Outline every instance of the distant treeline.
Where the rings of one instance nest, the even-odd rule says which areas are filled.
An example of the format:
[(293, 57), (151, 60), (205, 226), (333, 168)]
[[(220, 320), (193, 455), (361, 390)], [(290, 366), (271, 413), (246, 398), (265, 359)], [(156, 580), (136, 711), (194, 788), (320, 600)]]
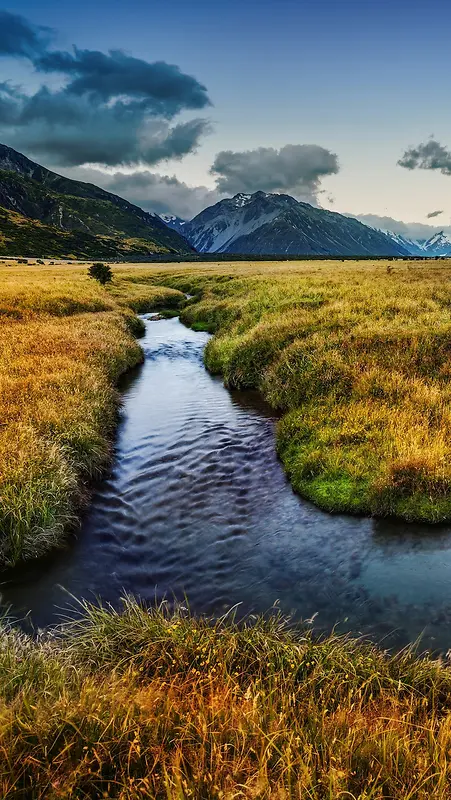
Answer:
[[(325, 255), (313, 254), (309, 255), (301, 254), (296, 255), (286, 254), (247, 254), (225, 253), (199, 253), (179, 254), (158, 253), (137, 258), (135, 254), (132, 259), (134, 263), (140, 262), (145, 263), (153, 262), (176, 263), (188, 262), (255, 261), (304, 261), (308, 260), (317, 261), (331, 260), (346, 261), (372, 261), (376, 260), (387, 261), (426, 261), (441, 260), (451, 258), (451, 256), (424, 256), (414, 255), (398, 256), (370, 255), (366, 256), (358, 255), (337, 255), (329, 254)], [(122, 259), (117, 263), (124, 263)]]

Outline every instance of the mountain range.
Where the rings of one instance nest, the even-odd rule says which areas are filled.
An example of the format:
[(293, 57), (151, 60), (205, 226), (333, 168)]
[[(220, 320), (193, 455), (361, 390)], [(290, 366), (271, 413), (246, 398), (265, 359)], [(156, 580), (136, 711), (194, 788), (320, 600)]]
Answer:
[(409, 239), (389, 230), (382, 231), (395, 242), (405, 249), (412, 255), (426, 257), (430, 257), (451, 256), (451, 236), (443, 231), (435, 233), (427, 240), (417, 240)]
[(120, 197), (91, 184), (65, 178), (35, 163), (10, 147), (0, 144), (0, 255), (57, 256), (69, 255), (80, 258), (144, 258), (156, 253), (181, 254), (193, 252), (192, 246), (174, 230), (169, 227), (155, 214), (147, 212)]
[(370, 227), (353, 218), (315, 207), (284, 194), (271, 194), (259, 191), (253, 194), (240, 193), (229, 199), (225, 199), (204, 210), (188, 222), (169, 215), (164, 218), (168, 225), (185, 236), (195, 249), (204, 253), (240, 253), (252, 255), (317, 255), (350, 256), (405, 256), (410, 253), (407, 248), (383, 232)]
[(47, 257), (101, 258), (111, 260), (144, 260), (156, 254), (189, 256), (196, 252), (226, 254), (348, 257), (369, 257), (373, 256), (404, 257), (411, 255), (419, 257), (451, 256), (451, 237), (442, 231), (425, 241), (412, 240), (391, 231), (371, 227), (352, 217), (318, 208), (284, 194), (273, 194), (260, 191), (250, 194), (239, 193), (205, 209), (188, 222), (172, 214), (160, 215), (146, 211), (120, 197), (92, 184), (65, 178), (43, 167), (6, 145), (0, 145), (0, 255)]

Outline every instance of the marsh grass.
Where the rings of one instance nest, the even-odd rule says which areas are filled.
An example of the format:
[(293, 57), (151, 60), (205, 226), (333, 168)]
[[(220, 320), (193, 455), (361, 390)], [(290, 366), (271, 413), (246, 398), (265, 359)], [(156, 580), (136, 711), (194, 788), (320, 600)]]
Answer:
[[(115, 386), (119, 375), (142, 358), (135, 338), (143, 329), (135, 313), (156, 309), (166, 316), (179, 313), (188, 325), (215, 333), (206, 348), (206, 364), (211, 371), (223, 375), (227, 386), (258, 389), (283, 415), (277, 432), (277, 449), (295, 489), (326, 510), (393, 516), (435, 522), (451, 519), (451, 287), (447, 262), (400, 262), (387, 271), (385, 262), (229, 263), (114, 266), (114, 280), (107, 289), (88, 279), (85, 264), (48, 265), (29, 258), (27, 265), (7, 262), (0, 266), (0, 342), (2, 370), (0, 380), (0, 557), (4, 564), (37, 555), (64, 539), (64, 532), (76, 522), (77, 510), (87, 500), (89, 483), (108, 463), (119, 401)], [(181, 292), (194, 296), (186, 302)]]
[[(143, 329), (132, 310), (181, 310), (186, 323), (217, 333), (207, 346), (206, 363), (232, 386), (257, 388), (284, 413), (278, 432), (278, 448), (295, 487), (328, 509), (391, 514), (431, 520), (449, 518), (451, 290), (446, 266), (423, 264), (393, 266), (389, 274), (383, 264), (216, 264), (115, 268), (112, 287), (98, 287), (86, 276), (86, 265), (52, 267), (32, 262), (26, 268), (10, 264), (0, 268), (0, 519), (3, 563), (37, 555), (60, 543), (87, 495), (90, 480), (108, 464), (119, 400), (115, 387), (119, 375), (142, 358), (135, 336)], [(249, 800), (448, 800), (451, 795), (451, 672), (447, 662), (418, 657), (410, 649), (391, 656), (368, 642), (332, 635), (316, 641), (307, 627), (295, 630), (278, 615), (235, 622), (231, 613), (219, 620), (195, 619), (183, 606), (148, 609), (126, 597), (121, 611), (87, 604), (60, 628), (32, 639), (4, 621), (0, 628), (0, 797), (5, 800), (84, 799)], [(180, 291), (195, 295), (186, 304)]]
[(206, 364), (213, 373), (223, 374), (227, 386), (240, 389), (258, 388), (273, 406), (285, 413), (278, 427), (278, 451), (295, 489), (328, 511), (397, 516), (408, 520), (441, 521), (451, 519), (451, 287), (449, 262), (398, 262), (388, 273), (385, 262), (355, 262), (289, 263), (216, 264), (157, 276), (158, 280), (196, 295), (197, 302), (190, 302), (182, 312), (182, 320), (196, 328), (216, 333), (206, 347)]
[(0, 789), (3, 800), (53, 798), (153, 798), (222, 800), (226, 798), (307, 798), (311, 800), (361, 799), (448, 800), (451, 790), (449, 755), (451, 744), (451, 672), (441, 662), (416, 658), (410, 650), (390, 656), (370, 644), (332, 635), (316, 642), (308, 630), (294, 630), (279, 616), (244, 621), (237, 626), (230, 615), (220, 620), (196, 619), (181, 607), (170, 610), (164, 605), (150, 612), (128, 597), (121, 611), (85, 605), (82, 617), (35, 642), (5, 626), (0, 651)]
[(142, 333), (142, 325), (131, 309), (148, 310), (182, 302), (184, 296), (175, 290), (134, 283), (116, 277), (111, 289), (98, 286), (86, 275), (86, 267), (43, 268), (32, 265), (26, 269), (9, 266), (0, 267), (0, 477), (0, 563), (11, 565), (22, 559), (38, 556), (62, 542), (68, 529), (76, 524), (78, 512), (88, 499), (90, 482), (99, 476), (109, 461), (120, 399), (115, 388), (119, 375), (142, 360), (141, 350), (134, 337)]

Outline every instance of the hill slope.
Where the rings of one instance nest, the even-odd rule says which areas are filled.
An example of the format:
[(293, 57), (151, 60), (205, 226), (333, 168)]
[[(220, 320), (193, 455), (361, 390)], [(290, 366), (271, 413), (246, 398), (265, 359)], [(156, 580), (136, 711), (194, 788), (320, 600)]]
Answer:
[[(57, 240), (61, 243), (65, 240), (57, 232), (80, 233), (92, 238), (93, 245), (96, 237), (109, 237), (109, 250), (118, 249), (119, 256), (124, 247), (114, 245), (116, 240), (134, 240), (138, 250), (144, 254), (155, 252), (181, 253), (192, 252), (192, 248), (185, 239), (169, 227), (156, 215), (144, 211), (131, 203), (92, 184), (72, 180), (58, 175), (35, 163), (11, 148), (0, 144), (0, 206), (30, 220), (35, 220), (58, 231), (48, 231), (49, 241), (47, 252), (51, 255), (53, 243)], [(105, 242), (99, 241), (99, 258)], [(0, 225), (0, 234), (6, 235), (6, 231)], [(22, 237), (16, 237), (13, 241), (20, 242)], [(21, 251), (15, 251), (17, 255), (26, 255)], [(45, 234), (41, 227), (41, 238)]]
[(270, 254), (356, 256), (406, 256), (408, 252), (402, 245), (394, 241), (380, 231), (373, 229), (354, 219), (300, 202), (287, 195), (267, 194), (260, 191), (251, 195), (239, 194), (204, 210), (183, 227), (184, 235), (199, 252), (222, 252), (256, 254)]
[(66, 256), (82, 259), (100, 259), (113, 260), (118, 259), (126, 261), (133, 259), (141, 260), (155, 253), (169, 253), (167, 248), (142, 239), (97, 236), (79, 231), (65, 231), (37, 220), (28, 218), (18, 213), (0, 207), (0, 256), (20, 256), (45, 258), (62, 257)]

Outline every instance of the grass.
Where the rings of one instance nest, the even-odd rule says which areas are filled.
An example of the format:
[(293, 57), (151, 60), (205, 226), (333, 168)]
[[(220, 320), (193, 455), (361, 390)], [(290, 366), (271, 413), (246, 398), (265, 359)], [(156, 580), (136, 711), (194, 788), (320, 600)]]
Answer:
[[(43, 265), (33, 262), (25, 267), (9, 263), (0, 266), (0, 380), (0, 499), (1, 557), (4, 565), (35, 556), (60, 543), (88, 495), (89, 483), (108, 463), (119, 403), (116, 386), (119, 375), (141, 359), (136, 312), (157, 309), (169, 314), (182, 307), (182, 318), (194, 327), (215, 332), (206, 350), (206, 364), (232, 387), (259, 389), (283, 413), (278, 432), (278, 449), (295, 488), (325, 508), (429, 520), (450, 519), (450, 400), (451, 295), (446, 264), (401, 264), (388, 273), (384, 264), (214, 264), (116, 268), (113, 286), (104, 289), (86, 276), (86, 265)], [(278, 615), (235, 623), (232, 613), (219, 620), (194, 619), (184, 607), (147, 609), (126, 597), (121, 610), (82, 604), (81, 615), (32, 640), (5, 621), (0, 627), (0, 796), (5, 800), (83, 799), (252, 800), (448, 800), (451, 795), (451, 670), (446, 659), (419, 658), (410, 650), (390, 655), (369, 643), (335, 635), (316, 640), (308, 629), (293, 629)], [(186, 304), (181, 291), (195, 295)]]
[[(215, 332), (206, 349), (206, 364), (212, 372), (222, 374), (228, 387), (257, 388), (282, 415), (277, 434), (277, 448), (294, 488), (325, 510), (391, 516), (435, 522), (451, 519), (451, 293), (448, 262), (268, 262), (138, 266), (116, 266), (114, 283), (106, 290), (87, 277), (85, 265), (39, 264), (31, 259), (27, 266), (4, 262), (0, 269), (0, 357), (5, 367), (0, 378), (0, 562), (9, 564), (38, 555), (62, 541), (88, 496), (90, 482), (102, 472), (109, 460), (119, 401), (115, 387), (119, 374), (140, 360), (141, 351), (133, 336), (141, 329), (134, 313), (157, 309), (167, 316), (176, 313), (182, 304), (182, 319), (196, 329)], [(181, 291), (194, 296), (185, 304)]]
[(307, 630), (293, 630), (279, 617), (249, 620), (237, 626), (230, 617), (220, 620), (196, 619), (180, 608), (170, 611), (164, 605), (150, 612), (127, 597), (121, 612), (85, 605), (82, 617), (35, 641), (4, 625), (0, 653), (0, 790), (3, 800), (38, 800), (42, 798), (98, 798), (186, 800), (264, 799), (357, 800), (448, 800), (451, 793), (451, 713), (451, 671), (445, 664), (418, 658), (408, 651), (390, 656), (370, 644), (332, 635), (316, 642)]
[(182, 319), (195, 328), (216, 333), (206, 348), (206, 363), (211, 372), (221, 374), (230, 388), (258, 389), (272, 405), (283, 413), (277, 436), (278, 451), (295, 490), (327, 511), (359, 513), (433, 522), (451, 520), (451, 301), (450, 268), (448, 262), (336, 262), (219, 264), (161, 272), (160, 281), (196, 295), (182, 312)]
[(0, 372), (0, 563), (11, 565), (22, 559), (33, 558), (62, 543), (69, 528), (76, 526), (79, 509), (88, 501), (90, 483), (101, 474), (109, 462), (117, 418), (120, 397), (115, 387), (120, 374), (141, 361), (142, 353), (135, 336), (141, 332), (140, 322), (131, 309), (142, 311), (177, 305), (184, 299), (180, 292), (146, 284), (127, 283), (126, 278), (116, 278), (111, 288), (104, 289), (87, 276), (86, 267), (49, 267), (32, 265), (25, 267), (0, 266), (0, 360), (4, 368)]

